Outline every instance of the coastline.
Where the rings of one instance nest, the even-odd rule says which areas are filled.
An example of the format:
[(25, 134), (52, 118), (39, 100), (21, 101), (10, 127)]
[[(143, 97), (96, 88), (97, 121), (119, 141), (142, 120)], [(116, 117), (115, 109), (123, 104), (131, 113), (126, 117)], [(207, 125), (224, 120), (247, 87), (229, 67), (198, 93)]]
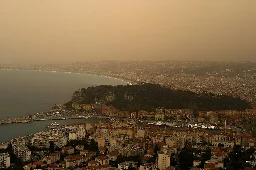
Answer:
[[(16, 115), (16, 116), (10, 118), (6, 118), (0, 119), (0, 126), (2, 131), (4, 129), (9, 131), (12, 133), (13, 130), (11, 130), (13, 126), (16, 127), (23, 127), (25, 128), (29, 125), (27, 124), (32, 124), (37, 121), (35, 120), (31, 120), (28, 116), (28, 114), (21, 116)], [(79, 72), (68, 72), (57, 70), (59, 71), (43, 70), (25, 69), (5, 69), (1, 68), (0, 71), (4, 71), (9, 72), (7, 71), (20, 72), (20, 71), (27, 72), (25, 71), (32, 72), (38, 72), (51, 73), (70, 74), (76, 75), (87, 76), (100, 77), (115, 80), (120, 81), (120, 85), (122, 81), (124, 85), (125, 84), (131, 84), (130, 82), (124, 79), (120, 78), (113, 77), (106, 75), (93, 74), (89, 73)], [(65, 120), (62, 119), (64, 118), (57, 118), (49, 119), (51, 118), (46, 118), (45, 121), (42, 120), (37, 122), (46, 122), (58, 120), (69, 121), (75, 120), (73, 121), (80, 120), (87, 120), (83, 118), (79, 118), (77, 115), (77, 117), (69, 118), (65, 117)], [(37, 113), (33, 111), (32, 115)], [(96, 118), (98, 117), (93, 117)]]
[[(3, 76), (3, 82), (0, 86), (2, 95), (0, 99), (2, 102), (0, 105), (0, 121), (8, 118), (9, 117), (15, 118), (16, 117), (21, 117), (39, 112), (47, 111), (51, 109), (53, 105), (58, 104), (62, 104), (68, 101), (76, 90), (93, 86), (106, 85), (125, 85), (129, 83), (125, 80), (103, 75), (100, 75), (73, 71), (75, 72), (53, 71), (49, 70), (29, 69), (8, 69), (0, 68), (0, 75)], [(15, 106), (17, 104), (14, 109), (12, 106), (14, 101)], [(30, 77), (32, 77), (30, 82)], [(21, 88), (26, 88), (24, 90)]]
[[(5, 135), (0, 137), (0, 145), (4, 143), (8, 143), (10, 140), (15, 138), (20, 137), (26, 136), (33, 135), (38, 132), (47, 130), (47, 125), (48, 127), (51, 123), (55, 123), (55, 122), (61, 125), (66, 125), (74, 123), (86, 123), (86, 122), (90, 123), (94, 123), (104, 119), (93, 118), (91, 117), (87, 119), (76, 119), (58, 120), (52, 120), (38, 121), (34, 121), (29, 123), (21, 124), (22, 123), (9, 124), (0, 126), (1, 127), (0, 132)], [(19, 131), (16, 130), (19, 129)]]
[[(32, 119), (34, 118), (23, 117), (9, 118), (4, 120), (0, 120), (0, 127), (1, 125), (18, 124), (25, 124), (33, 122), (44, 121), (50, 121), (67, 120), (74, 120), (85, 119), (85, 120), (89, 118), (97, 119), (108, 118), (108, 117), (103, 116), (99, 116), (91, 114), (76, 114), (72, 116), (65, 116), (63, 115), (59, 117), (46, 117), (46, 116), (42, 118), (38, 118)], [(32, 115), (35, 116), (36, 114)], [(50, 110), (49, 112), (51, 112)]]
[(134, 85), (133, 84), (130, 80), (127, 80), (123, 78), (114, 77), (106, 75), (96, 74), (87, 73), (83, 72), (69, 72), (57, 70), (55, 71), (45, 70), (41, 70), (25, 69), (4, 69), (0, 68), (0, 71), (26, 71), (39, 72), (52, 73), (56, 73), (71, 74), (85, 75), (86, 77), (86, 75), (89, 76), (96, 76), (105, 78), (109, 78), (112, 79), (119, 80), (126, 83), (130, 85)]

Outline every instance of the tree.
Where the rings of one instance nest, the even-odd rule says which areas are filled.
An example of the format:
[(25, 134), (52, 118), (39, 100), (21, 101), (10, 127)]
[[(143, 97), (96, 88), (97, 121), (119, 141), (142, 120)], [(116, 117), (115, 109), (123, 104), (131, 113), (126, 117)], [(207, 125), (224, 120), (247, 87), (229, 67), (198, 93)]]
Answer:
[(202, 154), (201, 159), (201, 164), (199, 166), (200, 168), (204, 168), (204, 165), (206, 161), (211, 159), (211, 151), (212, 150), (208, 149)]
[(159, 148), (157, 144), (155, 144), (154, 150), (154, 154), (156, 154), (156, 156), (159, 150)]
[(145, 162), (150, 163), (155, 163), (156, 162), (156, 158), (152, 157), (150, 158)]
[[(74, 93), (72, 101), (65, 104), (68, 107), (72, 107), (72, 103), (85, 103), (83, 104), (95, 103), (95, 98), (107, 105), (112, 106), (120, 110), (127, 111), (136, 112), (140, 110), (155, 111), (157, 107), (162, 107), (168, 109), (173, 109), (177, 108), (194, 110), (194, 116), (197, 116), (196, 110), (244, 110), (251, 107), (250, 103), (246, 101), (241, 99), (223, 95), (222, 96), (218, 96), (214, 94), (207, 93), (203, 93), (199, 94), (189, 91), (175, 90), (169, 88), (154, 84), (148, 84), (146, 83), (141, 85), (125, 86), (104, 86), (90, 87)], [(128, 100), (124, 98), (125, 93), (130, 95), (128, 96), (132, 96), (132, 100)], [(105, 97), (111, 95), (115, 96), (113, 100), (107, 100)]]
[(134, 166), (133, 168), (131, 164), (128, 168), (128, 170), (135, 170)]
[(71, 146), (75, 147), (77, 145), (82, 145), (82, 141), (78, 140), (72, 140), (68, 142), (67, 145), (67, 146)]
[(174, 152), (171, 156), (171, 166), (176, 166), (177, 165), (176, 154)]
[(98, 143), (93, 139), (90, 141), (89, 150), (97, 153), (99, 152), (98, 146)]
[(237, 145), (235, 146), (234, 146), (233, 150), (228, 156), (228, 160), (229, 160), (227, 164), (227, 168), (230, 169), (230, 168), (233, 169), (231, 168), (243, 169), (242, 160), (241, 161), (242, 154), (241, 147)]
[(153, 163), (151, 162), (155, 163), (156, 160), (158, 155), (159, 148), (157, 144), (155, 144), (154, 151), (154, 156), (148, 160), (146, 161), (149, 163)]
[(193, 116), (194, 118), (198, 118), (199, 115), (198, 110), (199, 109), (193, 109)]
[(87, 141), (84, 141), (83, 143), (85, 151), (86, 150), (90, 149), (89, 148), (89, 145)]
[(50, 148), (49, 146), (50, 152), (54, 152), (55, 148), (55, 145), (53, 141), (50, 141)]
[(194, 160), (193, 155), (191, 150), (187, 148), (183, 148), (180, 153), (178, 157), (179, 157), (179, 165), (182, 170), (189, 170), (192, 166), (193, 168), (193, 162)]
[(41, 165), (36, 165), (36, 169), (41, 169)]
[(223, 148), (224, 146), (224, 144), (220, 143), (219, 142), (218, 147)]

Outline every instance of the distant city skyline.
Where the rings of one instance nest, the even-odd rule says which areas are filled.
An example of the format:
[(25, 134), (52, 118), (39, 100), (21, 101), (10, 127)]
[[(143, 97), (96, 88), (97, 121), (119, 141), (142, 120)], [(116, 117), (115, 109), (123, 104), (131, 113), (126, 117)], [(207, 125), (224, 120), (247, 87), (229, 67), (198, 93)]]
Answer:
[(95, 1), (91, 0), (83, 0), (71, 1), (67, 0), (41, 1), (18, 1), (0, 0), (0, 64), (39, 64), (62, 63), (108, 60), (168, 60), (211, 61), (256, 61), (256, 36), (255, 32), (256, 28), (256, 1), (249, 0), (239, 1), (228, 0), (220, 1), (211, 1), (199, 0), (191, 1), (169, 0), (156, 1), (154, 0), (129, 1), (109, 0)]

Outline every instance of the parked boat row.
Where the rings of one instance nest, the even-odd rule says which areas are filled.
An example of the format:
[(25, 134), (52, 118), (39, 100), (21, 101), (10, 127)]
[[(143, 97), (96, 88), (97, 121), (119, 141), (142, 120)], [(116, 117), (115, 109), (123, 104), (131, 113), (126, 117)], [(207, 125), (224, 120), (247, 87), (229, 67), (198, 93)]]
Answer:
[[(165, 126), (176, 128), (192, 128), (197, 129), (195, 128), (210, 129), (218, 129), (217, 126), (209, 123), (195, 123), (179, 122), (172, 122), (156, 121), (152, 121), (147, 123), (150, 125)], [(140, 123), (145, 122), (143, 121), (139, 121)]]

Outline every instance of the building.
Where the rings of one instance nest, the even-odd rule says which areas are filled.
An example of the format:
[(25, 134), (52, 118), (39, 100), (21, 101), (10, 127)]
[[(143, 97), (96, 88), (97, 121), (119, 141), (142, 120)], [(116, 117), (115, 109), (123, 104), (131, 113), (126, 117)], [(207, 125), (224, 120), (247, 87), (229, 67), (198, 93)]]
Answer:
[(73, 154), (74, 154), (75, 150), (74, 147), (68, 146), (70, 147), (66, 147), (62, 148), (62, 151), (60, 151), (64, 154), (70, 154), (68, 155)]
[(14, 150), (14, 154), (19, 158), (23, 161), (21, 162), (26, 162), (31, 160), (31, 152), (26, 146), (22, 145), (16, 145)]
[(123, 162), (119, 164), (118, 163), (118, 168), (119, 170), (123, 170), (127, 169), (128, 170), (130, 168), (136, 168), (137, 170), (137, 162), (129, 161), (125, 161), (127, 162)]
[(98, 138), (97, 138), (94, 140), (98, 143), (98, 147), (105, 147), (105, 141), (106, 143), (105, 138), (101, 137)]
[(80, 166), (82, 164), (83, 160), (83, 156), (81, 155), (69, 155), (65, 157), (64, 160), (66, 164), (66, 168)]
[(60, 160), (60, 152), (55, 152), (47, 156), (43, 159), (43, 162), (46, 162), (47, 164), (51, 164), (56, 162)]
[(170, 154), (171, 155), (168, 151), (167, 148), (164, 148), (162, 151), (158, 152), (158, 157), (157, 159), (158, 167), (160, 170), (164, 170), (168, 168), (169, 167), (170, 167), (171, 162), (171, 158)]
[(140, 138), (144, 138), (146, 134), (146, 131), (142, 129), (138, 129), (140, 130), (137, 130), (137, 137)]
[(68, 138), (69, 141), (73, 140), (77, 140), (77, 134), (74, 132), (70, 132)]
[(91, 131), (89, 130), (93, 129), (93, 125), (89, 123), (86, 123), (86, 128), (85, 126), (86, 131)]
[(0, 169), (4, 169), (10, 167), (10, 157), (8, 153), (0, 153)]
[(101, 164), (99, 165), (108, 165), (109, 163), (109, 158), (106, 156), (105, 156), (101, 155), (103, 156), (99, 156), (94, 160), (97, 161)]
[(139, 170), (157, 170), (157, 168), (155, 164), (153, 163), (145, 163), (147, 164), (140, 165)]
[(33, 147), (34, 146), (40, 148), (49, 148), (50, 146), (49, 140), (46, 138), (38, 136), (34, 136), (36, 137), (33, 137), (31, 141)]

